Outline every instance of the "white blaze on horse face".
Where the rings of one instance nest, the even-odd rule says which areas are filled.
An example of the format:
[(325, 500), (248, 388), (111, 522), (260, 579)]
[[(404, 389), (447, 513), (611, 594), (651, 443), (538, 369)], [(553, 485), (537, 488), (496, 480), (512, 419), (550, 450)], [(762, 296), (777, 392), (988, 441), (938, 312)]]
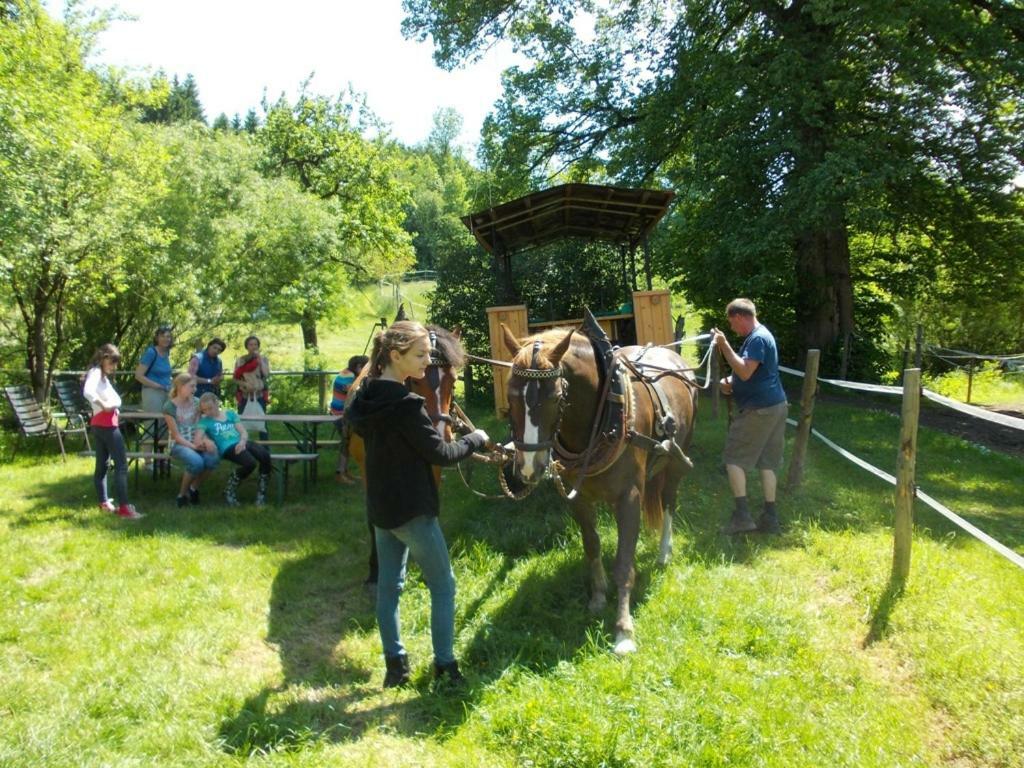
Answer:
[[(535, 471), (536, 457), (537, 451), (522, 451), (522, 463), (520, 470), (523, 480), (527, 482), (533, 482), (533, 478)], [(530, 412), (528, 410), (524, 418), (523, 442), (526, 444), (536, 444), (539, 440), (539, 426), (533, 422)]]

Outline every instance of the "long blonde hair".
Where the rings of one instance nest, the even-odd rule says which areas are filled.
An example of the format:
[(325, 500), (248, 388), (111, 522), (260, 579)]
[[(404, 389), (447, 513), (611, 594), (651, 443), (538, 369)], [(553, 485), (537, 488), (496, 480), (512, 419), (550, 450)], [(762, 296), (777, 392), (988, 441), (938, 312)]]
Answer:
[(397, 351), (402, 355), (406, 354), (417, 340), (428, 337), (428, 330), (418, 322), (410, 321), (397, 321), (385, 330), (377, 334), (374, 340), (370, 360), (370, 369), (366, 378), (376, 378), (381, 376), (385, 367), (390, 363), (390, 351)]
[(178, 395), (178, 391), (182, 388), (195, 380), (194, 376), (188, 373), (183, 372), (176, 375), (173, 380), (169, 395), (170, 399), (175, 399)]

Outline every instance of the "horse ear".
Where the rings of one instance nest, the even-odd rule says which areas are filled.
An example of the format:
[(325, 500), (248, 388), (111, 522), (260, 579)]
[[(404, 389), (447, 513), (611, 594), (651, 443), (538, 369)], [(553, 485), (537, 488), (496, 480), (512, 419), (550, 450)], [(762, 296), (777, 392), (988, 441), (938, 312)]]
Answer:
[(462, 329), (460, 325), (456, 325), (451, 329), (451, 333), (454, 338), (458, 340), (461, 340), (462, 333)]
[(400, 303), (398, 308), (393, 322), (405, 321), (409, 319), (408, 318), (405, 312), (404, 306), (404, 302)]
[(501, 323), (501, 327), (503, 338), (506, 348), (514, 357), (519, 351), (522, 345), (516, 338), (504, 323)]
[(564, 338), (557, 344), (548, 357), (553, 366), (557, 366), (568, 349), (575, 329), (570, 329)]

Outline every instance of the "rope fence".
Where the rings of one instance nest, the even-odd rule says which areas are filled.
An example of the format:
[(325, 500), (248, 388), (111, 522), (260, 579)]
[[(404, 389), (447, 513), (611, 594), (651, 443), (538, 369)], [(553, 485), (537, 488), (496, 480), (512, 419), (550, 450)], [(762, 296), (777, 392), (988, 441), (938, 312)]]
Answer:
[[(918, 392), (930, 399), (960, 412), (1016, 429), (1024, 430), (1024, 419), (991, 413), (983, 409), (959, 403), (929, 390), (919, 387), (920, 370), (912, 369), (905, 371), (906, 390), (902, 387), (869, 384), (816, 377), (817, 350), (809, 350), (808, 367), (813, 380), (842, 388), (886, 394), (899, 394), (904, 397), (903, 431), (911, 431), (910, 439), (901, 433), (900, 467), (901, 478), (891, 475), (843, 448), (815, 429), (809, 429), (810, 433), (844, 458), (900, 490), (904, 485), (908, 496), (917, 498), (961, 529), (1020, 568), (1024, 569), (1024, 557), (961, 517), (929, 495), (917, 488), (913, 478), (916, 448), (917, 411), (919, 407)], [(904, 540), (901, 540), (899, 499), (898, 497), (896, 536), (893, 577), (905, 582), (909, 566), (909, 524)], [(808, 420), (813, 409), (814, 388), (805, 386), (801, 421)], [(807, 378), (807, 373), (779, 365), (780, 371), (803, 378)], [(802, 449), (795, 448), (793, 462), (803, 465)], [(791, 418), (786, 422), (799, 428), (801, 424)], [(912, 413), (908, 414), (907, 401), (912, 400)]]

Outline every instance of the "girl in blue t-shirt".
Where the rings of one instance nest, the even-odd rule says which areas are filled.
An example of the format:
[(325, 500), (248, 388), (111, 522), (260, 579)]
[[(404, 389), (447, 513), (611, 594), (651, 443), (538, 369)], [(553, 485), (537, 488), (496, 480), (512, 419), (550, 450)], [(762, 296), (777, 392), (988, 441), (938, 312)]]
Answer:
[(250, 475), (259, 466), (259, 474), (256, 501), (257, 507), (265, 504), (269, 477), (272, 469), (270, 452), (265, 446), (249, 443), (247, 431), (234, 410), (221, 410), (218, 396), (208, 392), (199, 399), (200, 418), (196, 426), (195, 441), (200, 441), (204, 435), (213, 441), (221, 458), (238, 465), (229, 478), (225, 490), (225, 500), (231, 506), (238, 505), (237, 490), (239, 483)]

